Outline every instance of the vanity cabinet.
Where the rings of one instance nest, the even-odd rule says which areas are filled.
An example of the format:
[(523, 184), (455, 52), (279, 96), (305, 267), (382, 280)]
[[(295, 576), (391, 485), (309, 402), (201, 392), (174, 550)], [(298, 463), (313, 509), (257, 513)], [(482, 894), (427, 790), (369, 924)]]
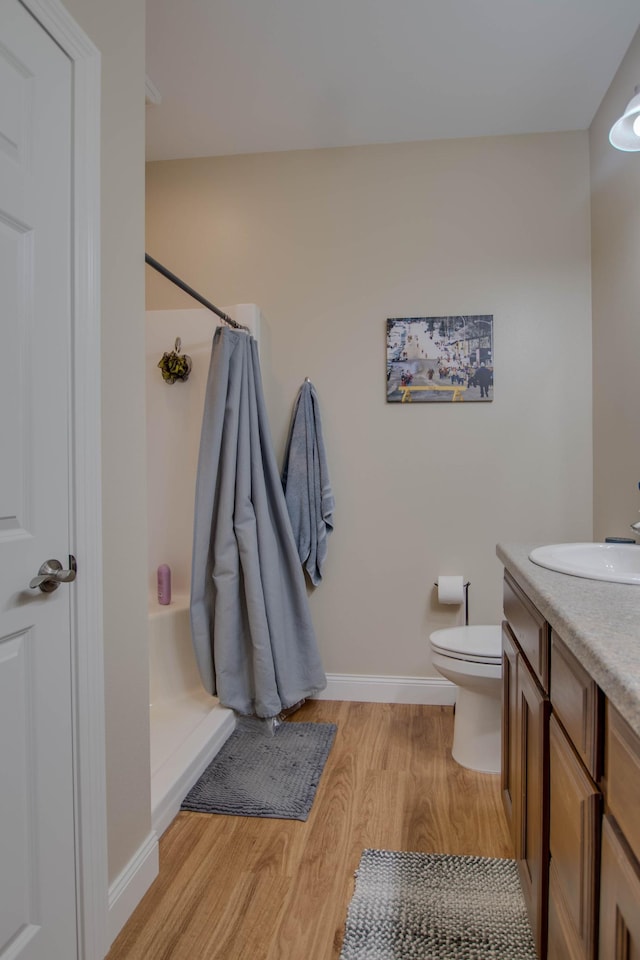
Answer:
[(548, 625), (519, 583), (505, 570), (503, 641), (503, 748), (502, 787), (503, 803), (511, 829), (522, 888), (540, 960), (640, 960), (640, 739), (605, 697), (597, 684), (555, 631)]

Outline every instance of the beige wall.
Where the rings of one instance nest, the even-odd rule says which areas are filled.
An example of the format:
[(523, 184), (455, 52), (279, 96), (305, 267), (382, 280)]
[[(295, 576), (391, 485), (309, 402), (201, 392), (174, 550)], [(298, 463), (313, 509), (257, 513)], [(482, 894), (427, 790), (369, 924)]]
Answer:
[(590, 130), (592, 197), (593, 346), (594, 352), (594, 527), (596, 537), (632, 535), (628, 525), (640, 518), (640, 372), (640, 153), (623, 153), (612, 148), (608, 141), (608, 131), (615, 120), (620, 116), (640, 81), (640, 31), (634, 39), (603, 101)]
[(144, 336), (144, 0), (64, 0), (68, 10), (102, 53), (101, 169), (102, 225), (101, 233), (102, 329), (104, 612), (109, 880), (115, 880), (150, 832), (148, 697), (146, 520)]
[[(153, 163), (147, 166), (147, 250), (217, 304), (250, 301), (261, 306), (270, 335), (270, 362), (265, 377), (276, 450), (281, 457), (293, 400), (303, 378), (309, 375), (319, 392), (336, 505), (336, 528), (330, 540), (326, 579), (310, 599), (326, 671), (337, 673), (420, 676), (432, 675), (426, 642), (430, 629), (454, 623), (456, 610), (434, 604), (432, 584), (439, 574), (461, 573), (471, 581), (471, 623), (501, 620), (501, 568), (495, 556), (496, 540), (541, 541), (590, 538), (592, 506), (589, 178), (587, 133), (574, 133), (449, 141)], [(492, 404), (404, 405), (385, 403), (385, 319), (389, 317), (492, 312), (495, 319), (495, 399)], [(183, 306), (187, 298), (147, 269), (147, 307), (153, 309)]]

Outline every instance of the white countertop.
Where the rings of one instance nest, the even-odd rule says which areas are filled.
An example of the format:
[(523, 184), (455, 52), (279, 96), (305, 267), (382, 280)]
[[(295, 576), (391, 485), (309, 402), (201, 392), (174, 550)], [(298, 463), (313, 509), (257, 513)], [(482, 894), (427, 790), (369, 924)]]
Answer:
[(536, 544), (500, 544), (495, 548), (499, 558), (545, 618), (598, 684), (612, 704), (627, 721), (636, 733), (640, 736), (640, 585), (627, 585), (587, 579), (554, 572), (531, 562), (527, 557)]

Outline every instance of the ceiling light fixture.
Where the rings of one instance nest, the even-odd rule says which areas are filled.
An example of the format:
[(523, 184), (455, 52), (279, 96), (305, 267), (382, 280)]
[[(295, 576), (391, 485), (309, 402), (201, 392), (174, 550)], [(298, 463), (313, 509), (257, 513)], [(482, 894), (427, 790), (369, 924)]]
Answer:
[(609, 136), (610, 143), (617, 149), (628, 152), (640, 151), (640, 86), (636, 86), (634, 92), (634, 96), (628, 103), (622, 116), (616, 122), (611, 129)]

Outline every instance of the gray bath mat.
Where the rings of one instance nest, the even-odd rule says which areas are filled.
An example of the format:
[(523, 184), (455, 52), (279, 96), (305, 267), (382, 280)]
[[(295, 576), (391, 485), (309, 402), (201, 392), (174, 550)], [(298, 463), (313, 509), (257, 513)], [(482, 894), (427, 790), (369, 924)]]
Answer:
[(327, 723), (283, 722), (271, 735), (268, 725), (261, 721), (244, 717), (182, 803), (182, 810), (230, 815), (285, 819), (307, 820), (322, 772), (336, 733), (336, 725)]
[(526, 908), (520, 889), (516, 861), (502, 859), (364, 850), (356, 876), (356, 887), (348, 912), (345, 936), (340, 960), (463, 960), (537, 960), (529, 925)]

